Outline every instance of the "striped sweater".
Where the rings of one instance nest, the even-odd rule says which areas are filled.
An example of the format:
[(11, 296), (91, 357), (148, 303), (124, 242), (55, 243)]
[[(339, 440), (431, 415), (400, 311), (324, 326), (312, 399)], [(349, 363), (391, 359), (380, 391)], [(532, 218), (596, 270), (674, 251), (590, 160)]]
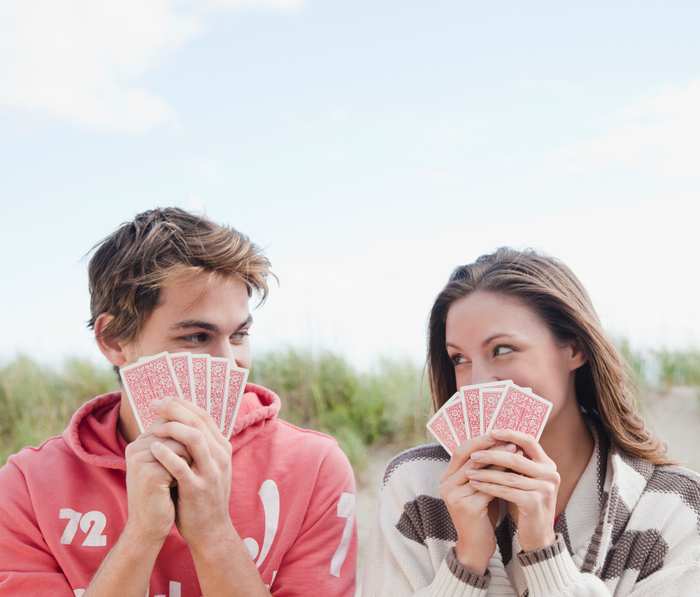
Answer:
[(462, 567), (455, 555), (456, 532), (446, 507), (439, 495), (439, 479), (449, 460), (448, 454), (438, 445), (430, 444), (410, 449), (396, 456), (387, 466), (380, 491), (378, 525), (370, 546), (363, 586), (363, 597), (443, 596), (456, 597), (555, 597), (681, 597), (700, 596), (700, 475), (682, 467), (653, 465), (644, 460), (631, 457), (607, 443), (602, 434), (594, 433), (596, 448), (565, 509), (555, 523), (556, 543), (535, 552), (523, 552), (519, 547), (515, 524), (508, 513), (502, 514), (496, 528), (497, 547), (484, 576), (477, 576)]

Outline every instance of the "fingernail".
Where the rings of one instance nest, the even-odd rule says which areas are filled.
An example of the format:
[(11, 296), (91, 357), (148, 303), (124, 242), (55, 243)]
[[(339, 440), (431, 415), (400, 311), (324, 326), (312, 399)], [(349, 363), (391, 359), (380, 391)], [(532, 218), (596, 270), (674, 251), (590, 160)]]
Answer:
[(473, 460), (479, 460), (483, 457), (483, 453), (481, 452), (474, 452), (471, 456), (470, 458)]
[(509, 451), (515, 451), (517, 448), (515, 444), (510, 443), (505, 446), (505, 449)]

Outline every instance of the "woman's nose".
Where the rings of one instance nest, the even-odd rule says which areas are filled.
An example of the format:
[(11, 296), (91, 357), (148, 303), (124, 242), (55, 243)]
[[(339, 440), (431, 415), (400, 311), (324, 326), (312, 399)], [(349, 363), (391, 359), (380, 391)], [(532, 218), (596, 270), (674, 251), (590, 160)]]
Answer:
[(472, 363), (471, 378), (471, 385), (496, 381), (499, 381), (493, 370), (485, 364), (479, 363)]

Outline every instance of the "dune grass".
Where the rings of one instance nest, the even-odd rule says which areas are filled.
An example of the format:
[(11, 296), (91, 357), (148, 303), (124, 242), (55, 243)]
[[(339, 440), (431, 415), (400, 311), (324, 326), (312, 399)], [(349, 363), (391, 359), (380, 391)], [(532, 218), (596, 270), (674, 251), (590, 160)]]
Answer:
[[(423, 369), (411, 361), (380, 359), (370, 371), (358, 371), (343, 356), (328, 352), (314, 354), (294, 347), (259, 355), (251, 372), (251, 380), (273, 389), (281, 396), (283, 404), (281, 416), (292, 423), (328, 433), (336, 437), (356, 468), (362, 471), (367, 461), (369, 450), (383, 444), (406, 446), (427, 440), (424, 426), (431, 409), (428, 388)], [(108, 365), (98, 366), (82, 359), (68, 358), (60, 367), (50, 368), (21, 354), (0, 367), (0, 465), (11, 454), (28, 445), (37, 445), (64, 429), (74, 411), (90, 397), (118, 388), (115, 374)], [(679, 385), (700, 387), (700, 350), (660, 350), (643, 353), (635, 350), (624, 340), (619, 346), (630, 367), (637, 386), (643, 394), (657, 388), (663, 390)]]

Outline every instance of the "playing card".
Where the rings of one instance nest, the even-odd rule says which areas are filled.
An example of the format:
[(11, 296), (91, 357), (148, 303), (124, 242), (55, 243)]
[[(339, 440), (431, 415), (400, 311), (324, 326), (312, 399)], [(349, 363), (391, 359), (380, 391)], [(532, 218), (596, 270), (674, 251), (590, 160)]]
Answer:
[(238, 413), (244, 392), (248, 374), (248, 370), (231, 365), (229, 375), (229, 383), (227, 397), (221, 429), (226, 438), (230, 438), (233, 432)]
[(457, 400), (447, 402), (442, 408), (450, 424), (451, 431), (453, 432), (458, 444), (462, 444), (469, 439), (466, 422), (466, 414), (464, 402), (460, 397), (460, 392), (455, 393)]
[(169, 353), (168, 355), (179, 386), (184, 399), (194, 403), (194, 382), (192, 366), (191, 353), (185, 352), (179, 353)]
[(508, 384), (488, 386), (480, 388), (480, 426), (483, 431), (488, 429), (494, 412)]
[(524, 389), (514, 385), (509, 385), (500, 400), (493, 415), (488, 431), (496, 429), (509, 429), (523, 432), (533, 436), (538, 442), (552, 409), (552, 403)]
[(221, 428), (223, 422), (224, 412), (229, 383), (230, 360), (226, 358), (216, 357), (211, 357), (210, 364), (210, 380), (208, 397), (207, 402), (207, 411), (215, 422)]
[(193, 377), (194, 399), (194, 403), (202, 409), (207, 409), (207, 397), (209, 389), (210, 367), (209, 363), (211, 358), (206, 354), (191, 354)]
[(167, 353), (163, 352), (143, 361), (134, 363), (120, 368), (120, 375), (124, 384), (125, 390), (140, 431), (146, 430), (153, 422), (156, 416), (152, 406), (153, 400), (162, 399), (169, 397), (183, 398), (170, 362)]
[(470, 439), (476, 438), (483, 433), (480, 421), (480, 385), (473, 385), (471, 386), (465, 386), (460, 389), (465, 408), (466, 426), (466, 433)]
[(441, 408), (427, 423), (427, 428), (448, 453), (451, 456), (457, 447), (457, 441), (450, 428), (450, 425)]

